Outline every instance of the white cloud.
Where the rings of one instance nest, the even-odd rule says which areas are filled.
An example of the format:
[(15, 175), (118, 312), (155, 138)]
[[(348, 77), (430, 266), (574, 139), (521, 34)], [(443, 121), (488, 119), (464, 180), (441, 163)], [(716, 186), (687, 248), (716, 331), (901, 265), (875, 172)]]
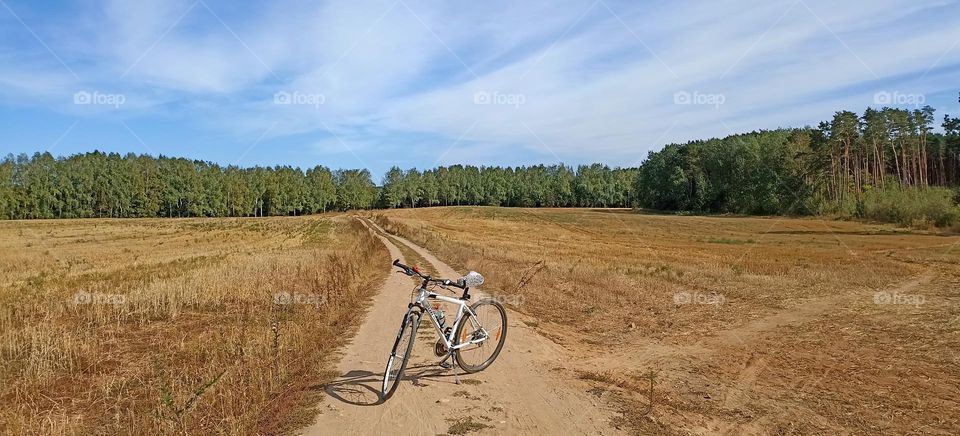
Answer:
[[(351, 2), (239, 5), (232, 2), (146, 1), (107, 1), (100, 10), (85, 10), (66, 22), (38, 23), (37, 29), (81, 77), (77, 81), (56, 62), (36, 62), (36, 47), (12, 46), (10, 57), (25, 62), (7, 62), (0, 70), (0, 92), (8, 102), (76, 110), (56, 103), (79, 89), (109, 89), (132, 96), (128, 112), (140, 116), (182, 116), (207, 130), (229, 134), (242, 144), (267, 133), (265, 141), (302, 134), (318, 153), (334, 154), (343, 146), (329, 140), (328, 126), (366, 160), (380, 159), (377, 153), (404, 143), (422, 162), (460, 138), (457, 154), (443, 156), (447, 164), (458, 156), (476, 163), (560, 158), (568, 162), (599, 161), (629, 165), (663, 143), (753, 129), (805, 124), (829, 117), (837, 109), (861, 110), (878, 88), (933, 94), (957, 85), (946, 75), (934, 73), (917, 80), (931, 65), (946, 68), (960, 63), (960, 28), (953, 25), (960, 17), (956, 2), (923, 3), (900, 0), (883, 0), (869, 3), (813, 1), (738, 1), (647, 4), (614, 0), (590, 1), (470, 2), (370, 0)], [(276, 105), (271, 98), (278, 91), (324, 95), (323, 105)], [(723, 95), (723, 105), (676, 105), (672, 98), (677, 91)], [(476, 104), (477, 92), (505, 96), (502, 104)]]

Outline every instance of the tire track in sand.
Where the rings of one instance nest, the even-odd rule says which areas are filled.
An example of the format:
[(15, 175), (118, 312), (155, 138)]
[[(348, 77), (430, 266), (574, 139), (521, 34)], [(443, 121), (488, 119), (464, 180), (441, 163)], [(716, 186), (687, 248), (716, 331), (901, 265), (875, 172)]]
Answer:
[[(385, 403), (379, 402), (379, 390), (386, 358), (409, 300), (412, 283), (408, 277), (393, 271), (370, 305), (354, 338), (342, 351), (337, 369), (341, 375), (324, 388), (326, 396), (313, 425), (303, 430), (301, 434), (398, 434), (431, 435), (446, 433), (454, 425), (466, 426), (481, 434), (623, 434), (608, 423), (617, 413), (590, 396), (581, 382), (566, 379), (551, 369), (564, 365), (567, 357), (563, 350), (522, 323), (518, 314), (508, 310), (508, 330), (506, 343), (498, 359), (484, 371), (471, 375), (460, 374), (460, 380), (468, 383), (455, 384), (452, 370), (439, 368), (432, 350), (435, 341), (417, 340), (407, 372), (396, 393)], [(405, 245), (432, 264), (442, 277), (455, 278), (461, 275), (427, 251), (405, 239), (391, 235), (393, 240)], [(364, 224), (386, 245), (392, 258), (404, 261), (401, 250), (390, 240), (379, 234), (382, 230), (373, 223), (363, 219)], [(479, 291), (473, 291), (473, 302), (482, 297)]]

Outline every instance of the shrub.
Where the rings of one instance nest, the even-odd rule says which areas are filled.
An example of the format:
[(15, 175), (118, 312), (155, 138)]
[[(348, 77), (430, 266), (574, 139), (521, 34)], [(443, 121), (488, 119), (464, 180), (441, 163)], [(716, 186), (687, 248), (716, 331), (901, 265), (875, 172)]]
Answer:
[(960, 223), (960, 210), (954, 200), (955, 192), (946, 188), (895, 188), (891, 189), (869, 191), (865, 193), (857, 208), (856, 215), (861, 218), (883, 222), (896, 223), (905, 226), (927, 228), (933, 225), (939, 227), (948, 227)]

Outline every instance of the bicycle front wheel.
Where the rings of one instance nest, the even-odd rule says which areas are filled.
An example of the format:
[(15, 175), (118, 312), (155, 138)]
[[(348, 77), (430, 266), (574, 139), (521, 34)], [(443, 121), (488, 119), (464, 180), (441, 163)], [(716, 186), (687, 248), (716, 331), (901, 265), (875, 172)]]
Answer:
[(393, 395), (397, 388), (408, 363), (413, 347), (420, 320), (420, 313), (411, 311), (404, 319), (387, 362), (383, 377), (381, 396), (383, 401), (387, 400)]
[(505, 342), (507, 330), (507, 320), (505, 308), (498, 302), (492, 299), (483, 299), (472, 305), (471, 309), (475, 315), (466, 317), (457, 327), (455, 337), (458, 344), (470, 343), (470, 344), (458, 349), (456, 359), (459, 366), (465, 371), (469, 373), (480, 371), (488, 367), (498, 356)]

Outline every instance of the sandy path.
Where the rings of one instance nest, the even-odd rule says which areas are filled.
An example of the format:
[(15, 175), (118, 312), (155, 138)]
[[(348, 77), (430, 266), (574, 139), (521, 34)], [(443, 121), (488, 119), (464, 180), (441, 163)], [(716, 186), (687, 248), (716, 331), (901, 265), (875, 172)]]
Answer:
[[(461, 375), (461, 385), (454, 384), (452, 372), (438, 367), (432, 349), (436, 338), (432, 328), (420, 331), (405, 378), (392, 398), (381, 405), (378, 395), (385, 362), (413, 288), (411, 278), (392, 272), (383, 287), (375, 297), (354, 339), (343, 351), (337, 369), (342, 376), (325, 388), (327, 396), (314, 425), (304, 430), (303, 434), (414, 434), (433, 435), (446, 433), (452, 424), (469, 417), (473, 422), (490, 426), (479, 430), (477, 434), (621, 434), (608, 424), (615, 413), (585, 391), (586, 385), (578, 381), (567, 380), (551, 369), (564, 366), (565, 353), (556, 345), (539, 335), (521, 322), (518, 313), (508, 312), (508, 335), (504, 348), (496, 362), (484, 371), (470, 375)], [(454, 278), (462, 276), (422, 248), (402, 238), (396, 238), (427, 260), (443, 277)], [(400, 251), (390, 240), (378, 235), (389, 250), (392, 258), (404, 259)], [(472, 291), (475, 302), (480, 294)], [(364, 221), (371, 228), (376, 224)]]

